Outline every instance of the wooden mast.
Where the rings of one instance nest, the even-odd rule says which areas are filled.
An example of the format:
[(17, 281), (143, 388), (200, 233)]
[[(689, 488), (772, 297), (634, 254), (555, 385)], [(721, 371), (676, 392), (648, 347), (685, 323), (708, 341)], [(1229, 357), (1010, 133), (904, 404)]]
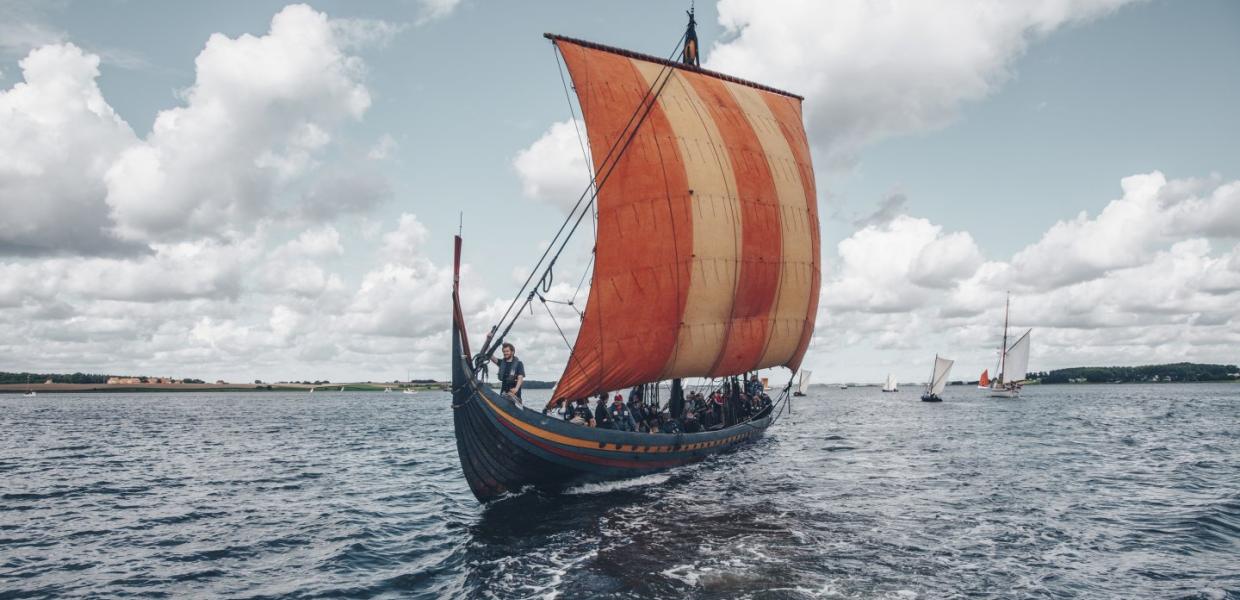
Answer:
[(1006, 384), (1005, 371), (1007, 346), (1008, 328), (1008, 320), (1010, 304), (1010, 292), (1008, 292), (1005, 302), (1005, 310), (1004, 329), (1000, 352), (1001, 352), (1001, 357), (999, 377), (999, 382), (1001, 386)]

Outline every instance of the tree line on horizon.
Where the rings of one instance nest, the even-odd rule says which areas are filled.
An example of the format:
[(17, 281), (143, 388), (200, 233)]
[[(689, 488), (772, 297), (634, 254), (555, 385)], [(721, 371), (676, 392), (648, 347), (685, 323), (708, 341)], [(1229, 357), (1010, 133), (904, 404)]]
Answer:
[[(116, 377), (132, 377), (107, 374), (92, 374), (77, 372), (70, 374), (19, 372), (0, 372), (0, 384), (15, 384), (36, 383), (41, 384), (50, 379), (54, 383), (79, 384), (106, 384), (109, 378)], [(205, 383), (202, 379), (186, 378), (181, 380), (184, 383)], [(145, 383), (147, 379), (146, 375), (139, 378), (141, 382)]]
[(1180, 363), (1126, 367), (1078, 367), (1030, 373), (1028, 379), (1035, 379), (1045, 384), (1068, 383), (1101, 383), (1190, 382), (1231, 381), (1240, 378), (1240, 369), (1236, 365), (1206, 364), (1184, 362)]

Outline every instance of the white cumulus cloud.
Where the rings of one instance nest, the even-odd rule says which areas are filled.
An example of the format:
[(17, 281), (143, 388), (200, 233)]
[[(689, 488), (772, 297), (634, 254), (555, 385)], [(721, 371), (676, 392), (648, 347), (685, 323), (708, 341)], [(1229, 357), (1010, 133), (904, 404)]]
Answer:
[(1216, 179), (1197, 180), (1191, 179), (1168, 181), (1161, 172), (1129, 176), (1120, 183), (1124, 196), (1110, 202), (1096, 218), (1082, 212), (1073, 219), (1056, 223), (1036, 242), (1015, 255), (1012, 262), (1018, 283), (1034, 288), (1052, 287), (1091, 279), (1114, 269), (1136, 266), (1148, 262), (1157, 250), (1172, 241), (1194, 236), (1240, 238), (1240, 181), (1222, 184)]
[(539, 138), (516, 155), (512, 164), (520, 179), (523, 193), (526, 197), (546, 203), (568, 212), (577, 201), (590, 182), (592, 167), (587, 165), (587, 154), (583, 150), (584, 140), (579, 139), (578, 131), (585, 135), (584, 122), (567, 120), (552, 124)]
[(133, 132), (104, 99), (95, 79), (99, 76), (99, 57), (85, 53), (73, 44), (52, 44), (35, 49), (20, 61), (22, 80), (6, 91), (0, 91), (0, 254), (130, 254), (141, 251), (143, 246), (122, 241), (108, 230), (110, 221), (104, 176), (116, 156), (139, 142)]
[(280, 184), (306, 171), (314, 162), (317, 151), (330, 141), (329, 130), (340, 120), (360, 118), (370, 104), (370, 95), (361, 81), (361, 61), (345, 53), (327, 17), (304, 5), (288, 6), (273, 17), (270, 30), (265, 36), (242, 35), (236, 38), (213, 34), (196, 60), (196, 82), (183, 93), (187, 105), (160, 112), (145, 143), (125, 151), (107, 171), (108, 201), (122, 237), (137, 239), (163, 239), (241, 230), (270, 211)]
[(876, 365), (886, 364), (899, 373), (910, 373), (907, 362), (923, 360), (937, 352), (956, 358), (962, 367), (961, 378), (973, 377), (989, 366), (999, 343), (1006, 293), (1012, 291), (1012, 330), (1036, 328), (1032, 364), (1034, 370), (1083, 365), (1142, 364), (1188, 360), (1215, 362), (1231, 360), (1240, 332), (1240, 231), (1234, 227), (1234, 213), (1240, 209), (1239, 182), (1224, 182), (1217, 178), (1170, 180), (1156, 172), (1127, 177), (1120, 183), (1124, 194), (1093, 218), (1086, 214), (1058, 223), (1007, 260), (983, 257), (968, 232), (948, 232), (926, 219), (899, 214), (880, 224), (866, 225), (838, 244), (839, 263), (824, 276), (822, 313), (811, 360), (831, 360), (830, 371), (862, 373), (877, 381)]
[(832, 164), (849, 164), (862, 146), (887, 137), (942, 126), (951, 121), (963, 103), (985, 98), (1011, 77), (1011, 62), (1024, 52), (1030, 41), (1062, 27), (1104, 15), (1127, 2), (1123, 0), (1038, 0), (1011, 3), (1001, 0), (891, 1), (843, 0), (826, 2), (814, 0), (721, 0), (718, 4), (719, 23), (735, 37), (713, 47), (707, 56), (707, 67), (805, 95), (805, 115), (811, 140)]

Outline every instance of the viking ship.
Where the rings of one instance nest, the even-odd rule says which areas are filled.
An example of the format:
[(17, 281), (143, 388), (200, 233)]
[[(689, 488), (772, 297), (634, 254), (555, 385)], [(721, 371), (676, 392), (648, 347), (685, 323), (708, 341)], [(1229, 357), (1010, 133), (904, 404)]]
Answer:
[[(478, 352), (472, 354), (460, 300), (461, 236), (455, 239), (452, 342), (454, 428), (461, 465), (472, 492), (482, 503), (532, 487), (553, 490), (581, 482), (628, 478), (699, 461), (758, 439), (780, 415), (792, 411), (786, 400), (814, 330), (820, 283), (818, 214), (809, 145), (803, 127), (800, 96), (702, 68), (700, 64), (692, 12), (689, 27), (667, 59), (558, 35), (546, 34), (569, 73), (585, 126), (594, 177), (503, 316), (490, 330)], [(727, 399), (718, 428), (696, 432), (652, 433), (589, 427), (566, 422), (499, 392), (487, 382), (487, 366), (519, 315), (537, 298), (544, 304), (557, 258), (591, 209), (596, 209), (593, 271), (577, 337), (552, 395), (552, 405), (638, 387), (646, 391), (647, 402), (669, 389), (665, 410), (675, 420), (685, 412), (687, 378), (700, 378)], [(749, 373), (784, 366), (792, 373), (778, 398), (753, 411), (734, 411)]]

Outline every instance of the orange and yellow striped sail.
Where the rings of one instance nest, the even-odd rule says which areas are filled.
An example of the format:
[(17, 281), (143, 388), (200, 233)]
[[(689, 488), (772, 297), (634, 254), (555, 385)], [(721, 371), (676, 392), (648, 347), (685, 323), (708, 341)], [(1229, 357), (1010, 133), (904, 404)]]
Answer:
[[(579, 398), (649, 382), (682, 377), (722, 377), (773, 366), (798, 368), (813, 332), (820, 285), (819, 233), (815, 187), (809, 149), (802, 122), (800, 97), (708, 71), (569, 38), (548, 36), (556, 43), (568, 67), (582, 108), (597, 178), (607, 178), (599, 193), (596, 256), (588, 306), (573, 350), (554, 397)], [(635, 135), (629, 121), (652, 88), (660, 91)], [(618, 160), (608, 157), (609, 148), (632, 135), (632, 140)]]

